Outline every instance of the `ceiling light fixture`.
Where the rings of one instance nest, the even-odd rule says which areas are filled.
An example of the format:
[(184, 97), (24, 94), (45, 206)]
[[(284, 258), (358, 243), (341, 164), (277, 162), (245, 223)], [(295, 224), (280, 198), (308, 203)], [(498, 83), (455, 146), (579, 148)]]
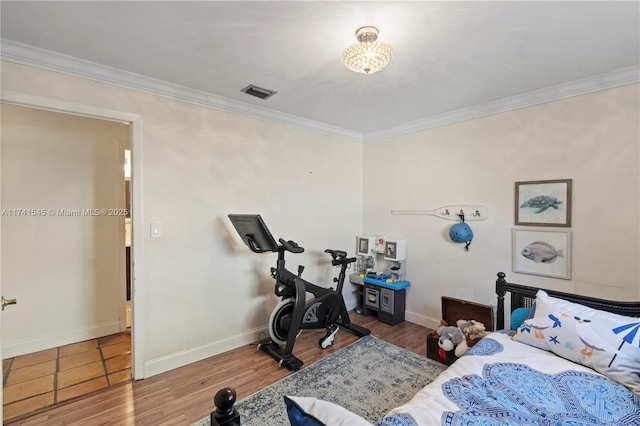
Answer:
[(356, 32), (358, 42), (346, 48), (341, 55), (342, 62), (351, 70), (358, 73), (371, 74), (381, 70), (391, 61), (394, 52), (392, 47), (387, 43), (376, 41), (379, 33), (377, 28), (370, 26), (360, 27)]

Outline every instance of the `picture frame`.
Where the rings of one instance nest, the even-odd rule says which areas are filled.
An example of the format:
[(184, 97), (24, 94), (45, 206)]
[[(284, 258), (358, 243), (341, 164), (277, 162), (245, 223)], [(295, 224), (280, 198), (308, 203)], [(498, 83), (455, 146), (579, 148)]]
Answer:
[(385, 247), (385, 258), (388, 259), (396, 259), (397, 257), (397, 246), (396, 242), (391, 242), (387, 241)]
[(571, 280), (571, 231), (562, 229), (520, 228), (512, 228), (512, 272), (521, 273)]
[(558, 179), (556, 180), (547, 180), (515, 182), (515, 225), (556, 227), (571, 227), (571, 205), (572, 179)]
[(358, 254), (368, 254), (369, 250), (369, 240), (365, 238), (359, 238), (358, 241), (359, 246), (358, 250)]

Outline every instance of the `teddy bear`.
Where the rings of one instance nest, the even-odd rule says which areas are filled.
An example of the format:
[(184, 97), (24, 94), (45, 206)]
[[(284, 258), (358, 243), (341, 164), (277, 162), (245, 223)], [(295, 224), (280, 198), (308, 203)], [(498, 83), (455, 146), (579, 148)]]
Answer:
[(477, 342), (488, 334), (489, 334), (486, 330), (484, 324), (475, 320), (458, 320), (457, 323), (458, 328), (462, 331), (466, 339), (469, 348), (473, 347)]
[(444, 325), (437, 328), (436, 332), (439, 337), (438, 341), (438, 345), (440, 349), (440, 356), (442, 359), (446, 359), (446, 352), (454, 350), (454, 354), (458, 357), (463, 356), (467, 351), (469, 349), (464, 335), (461, 329), (455, 326), (444, 326)]

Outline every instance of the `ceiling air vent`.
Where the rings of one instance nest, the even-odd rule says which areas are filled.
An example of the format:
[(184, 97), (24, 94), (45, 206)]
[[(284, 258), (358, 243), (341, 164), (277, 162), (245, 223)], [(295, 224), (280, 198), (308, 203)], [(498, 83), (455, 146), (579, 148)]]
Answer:
[(243, 92), (261, 99), (267, 99), (278, 92), (274, 91), (256, 86), (251, 84), (246, 87), (240, 90)]

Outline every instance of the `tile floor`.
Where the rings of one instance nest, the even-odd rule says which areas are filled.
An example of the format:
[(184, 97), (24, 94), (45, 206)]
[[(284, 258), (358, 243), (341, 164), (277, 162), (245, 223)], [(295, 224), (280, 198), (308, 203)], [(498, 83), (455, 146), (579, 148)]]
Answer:
[(128, 331), (122, 333), (3, 360), (3, 408), (5, 420), (14, 419), (97, 391), (121, 383), (131, 380), (131, 335)]

